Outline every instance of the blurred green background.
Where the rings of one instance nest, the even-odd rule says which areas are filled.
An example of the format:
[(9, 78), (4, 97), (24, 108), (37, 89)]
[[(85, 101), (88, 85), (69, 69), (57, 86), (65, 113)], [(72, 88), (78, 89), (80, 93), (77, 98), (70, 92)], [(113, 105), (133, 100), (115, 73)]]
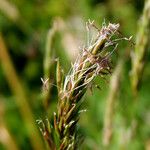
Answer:
[[(143, 11), (144, 4), (144, 0), (0, 0), (0, 77), (0, 150), (8, 149), (13, 150), (39, 149), (40, 150), (48, 148), (39, 131), (36, 120), (48, 118), (50, 121), (54, 111), (56, 111), (57, 97), (57, 91), (55, 85), (55, 80), (56, 58), (59, 58), (65, 73), (65, 75), (79, 52), (79, 46), (83, 46), (86, 41), (86, 32), (85, 23), (88, 19), (95, 20), (96, 25), (100, 28), (105, 18), (106, 23), (120, 23), (120, 31), (123, 35), (128, 37), (132, 35), (133, 37), (132, 41), (135, 42), (138, 24)], [(123, 66), (118, 90), (117, 90), (114, 104), (113, 119), (113, 134), (108, 149), (114, 150), (118, 149), (137, 150), (150, 150), (150, 95), (149, 91), (150, 87), (150, 62), (148, 58), (150, 58), (150, 54), (147, 48), (145, 60), (146, 64), (144, 70), (141, 83), (139, 87), (137, 98), (133, 97), (133, 92), (131, 88), (130, 77), (130, 72), (132, 68), (130, 55), (126, 55), (126, 51), (131, 51), (135, 48), (128, 42), (121, 42), (116, 53), (113, 54), (113, 69), (121, 57), (125, 62)], [(80, 149), (91, 150), (95, 150), (104, 149), (103, 144), (104, 137), (103, 132), (105, 111), (107, 107), (107, 101), (109, 93), (109, 84), (110, 76), (105, 80), (97, 78), (94, 83), (100, 85), (101, 90), (94, 88), (92, 94), (89, 90), (84, 98), (85, 100), (83, 107), (87, 111), (81, 115), (79, 130), (85, 137), (84, 141)], [(49, 70), (51, 88), (48, 100), (43, 98), (42, 83), (40, 78), (44, 76), (44, 69), (43, 64), (45, 57), (48, 31), (55, 26), (57, 26), (49, 47), (49, 54), (50, 72)]]

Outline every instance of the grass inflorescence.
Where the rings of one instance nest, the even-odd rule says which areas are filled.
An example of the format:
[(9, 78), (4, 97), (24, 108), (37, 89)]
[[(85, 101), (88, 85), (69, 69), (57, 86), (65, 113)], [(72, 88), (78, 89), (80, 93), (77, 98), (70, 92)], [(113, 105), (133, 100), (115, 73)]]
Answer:
[[(101, 29), (96, 27), (93, 21), (88, 21), (86, 25), (88, 34), (93, 27), (97, 32), (97, 36), (88, 41), (88, 45), (82, 48), (81, 53), (76, 60), (72, 66), (68, 74), (63, 79), (61, 66), (58, 60), (57, 67), (56, 76), (58, 92), (58, 99), (57, 112), (54, 112), (53, 124), (50, 127), (48, 119), (45, 124), (41, 121), (38, 123), (42, 124), (41, 130), (45, 138), (48, 142), (51, 149), (58, 149), (62, 150), (71, 149), (76, 149), (79, 144), (80, 138), (78, 138), (77, 129), (77, 124), (80, 117), (81, 106), (83, 101), (82, 102), (82, 98), (86, 91), (87, 91), (88, 87), (96, 76), (102, 76), (110, 74), (112, 69), (110, 64), (111, 60), (110, 56), (114, 52), (118, 45), (118, 41), (123, 39), (117, 39), (119, 24), (115, 24), (109, 23), (108, 25), (104, 24)], [(126, 41), (130, 39), (124, 38)], [(112, 48), (112, 50), (109, 49)]]

